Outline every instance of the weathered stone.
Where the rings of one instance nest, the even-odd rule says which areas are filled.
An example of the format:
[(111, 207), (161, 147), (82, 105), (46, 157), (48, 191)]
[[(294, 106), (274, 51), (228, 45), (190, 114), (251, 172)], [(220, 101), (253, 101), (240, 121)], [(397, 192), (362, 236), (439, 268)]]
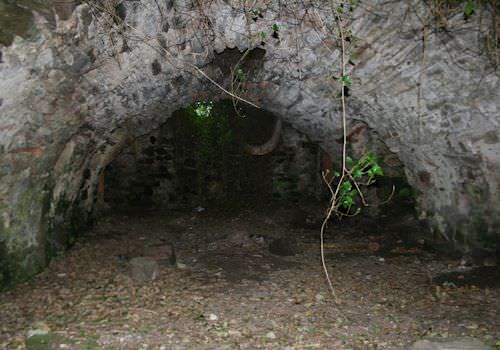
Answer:
[[(241, 51), (258, 46), (266, 50), (259, 68), (250, 74), (246, 97), (267, 109), (319, 144), (335, 158), (342, 152), (338, 140), (342, 133), (338, 82), (328, 77), (338, 77), (340, 54), (337, 35), (324, 34), (320, 23), (336, 23), (330, 10), (319, 8), (309, 12), (323, 17), (305, 16), (300, 29), (302, 40), (293, 25), (282, 26), (278, 39), (272, 38), (267, 21), (259, 21), (248, 27), (244, 12), (231, 2), (215, 0), (203, 5), (203, 17), (194, 3), (176, 12), (177, 3), (144, 0), (139, 7), (133, 2), (123, 2), (125, 29), (112, 27), (105, 14), (90, 10), (88, 2), (78, 6), (67, 21), (54, 23), (48, 16), (29, 15), (15, 5), (3, 5), (1, 12), (14, 11), (23, 17), (23, 23), (2, 38), (0, 65), (0, 216), (4, 224), (0, 229), (0, 240), (16, 269), (15, 279), (26, 275), (27, 268), (28, 256), (45, 256), (47, 246), (63, 247), (73, 229), (88, 220), (95, 208), (95, 193), (100, 173), (126, 145), (127, 141), (148, 133), (163, 124), (175, 110), (199, 99), (218, 99), (224, 94), (206, 79), (193, 65), (226, 88), (230, 86), (230, 75), (221, 68), (214, 53), (233, 47)], [(420, 218), (428, 223), (437, 237), (453, 242), (461, 250), (500, 250), (499, 213), (500, 134), (498, 127), (500, 80), (490, 59), (482, 46), (487, 37), (491, 13), (470, 17), (466, 22), (458, 10), (446, 21), (450, 27), (461, 29), (452, 33), (429, 30), (422, 41), (422, 19), (431, 16), (421, 0), (412, 0), (404, 3), (378, 0), (370, 3), (370, 9), (356, 5), (348, 16), (353, 37), (347, 48), (353, 62), (347, 68), (353, 82), (347, 103), (350, 132), (353, 118), (366, 124), (374, 139), (366, 144), (366, 149), (377, 149), (382, 142), (402, 162), (408, 182), (418, 191), (417, 202)], [(280, 13), (280, 1), (266, 3), (266, 17)], [(305, 13), (308, 2), (295, 2), (288, 13)], [(261, 31), (268, 34), (263, 47), (255, 38)], [(156, 59), (162, 67), (153, 74), (152, 64)], [(126, 138), (115, 140), (116, 130), (122, 130)], [(47, 211), (42, 209), (42, 198), (50, 201)], [(57, 243), (46, 233), (57, 232)], [(90, 168), (90, 176), (85, 179), (82, 172)], [(401, 17), (405, 22), (401, 31)]]
[(491, 348), (486, 345), (478, 339), (466, 337), (460, 338), (450, 338), (436, 339), (420, 340), (414, 343), (410, 348), (410, 350), (488, 350)]
[(130, 275), (133, 281), (137, 283), (143, 283), (150, 282), (154, 280), (158, 277), (159, 273), (159, 266), (155, 259), (147, 257), (137, 257), (130, 260)]

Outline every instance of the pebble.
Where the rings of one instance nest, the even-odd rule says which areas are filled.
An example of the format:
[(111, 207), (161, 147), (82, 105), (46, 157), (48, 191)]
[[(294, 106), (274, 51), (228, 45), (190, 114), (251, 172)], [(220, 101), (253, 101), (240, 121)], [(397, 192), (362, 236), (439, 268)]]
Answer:
[(45, 335), (49, 333), (50, 332), (50, 328), (47, 323), (43, 322), (36, 322), (32, 327), (27, 333), (28, 338), (37, 335)]
[(218, 316), (214, 314), (210, 314), (208, 317), (208, 320), (212, 321), (216, 321), (218, 320)]
[(267, 339), (276, 339), (277, 337), (275, 333), (271, 331), (267, 333), (266, 336)]

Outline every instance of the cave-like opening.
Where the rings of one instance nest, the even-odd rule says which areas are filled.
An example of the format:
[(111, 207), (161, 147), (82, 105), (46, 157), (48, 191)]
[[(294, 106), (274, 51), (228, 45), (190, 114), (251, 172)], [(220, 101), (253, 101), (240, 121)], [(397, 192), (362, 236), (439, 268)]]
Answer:
[[(100, 174), (96, 191), (96, 217), (125, 214), (127, 218), (170, 216), (174, 213), (198, 213), (201, 220), (222, 214), (238, 217), (247, 213), (254, 221), (269, 222), (285, 228), (302, 229), (310, 231), (278, 235), (246, 232), (247, 238), (260, 236), (263, 251), (277, 251), (289, 256), (296, 253), (297, 240), (302, 238), (317, 241), (331, 195), (322, 176), (326, 171), (333, 173), (341, 161), (324, 151), (320, 144), (268, 111), (247, 106), (236, 106), (233, 100), (199, 101), (177, 111), (164, 123), (150, 132), (129, 141)], [(374, 238), (371, 246), (389, 251), (400, 243), (414, 245), (421, 237), (421, 228), (415, 216), (414, 191), (406, 182), (404, 168), (395, 155), (389, 152), (375, 132), (361, 122), (352, 126), (349, 146), (354, 155), (361, 155), (371, 148), (377, 153), (386, 172), (363, 193), (365, 205), (359, 196), (354, 203), (360, 210), (358, 215), (331, 218), (329, 238), (347, 232), (362, 241), (372, 234), (374, 226), (382, 233)], [(176, 245), (172, 238), (163, 238), (170, 245)], [(340, 229), (343, 225), (355, 229)], [(384, 225), (394, 230), (383, 229)]]
[[(223, 202), (253, 198), (265, 201), (274, 200), (286, 200), (294, 202), (321, 198), (323, 187), (321, 181), (320, 146), (288, 124), (276, 126), (278, 118), (266, 111), (247, 108), (236, 113), (231, 101), (217, 102), (196, 103), (176, 112), (162, 125), (148, 134), (135, 139), (105, 169), (106, 184), (104, 198), (111, 206), (121, 205), (125, 203), (166, 208), (191, 208), (217, 205)], [(258, 155), (252, 154), (252, 147), (262, 149), (263, 145), (269, 149)], [(269, 140), (274, 137), (276, 141), (269, 146)]]

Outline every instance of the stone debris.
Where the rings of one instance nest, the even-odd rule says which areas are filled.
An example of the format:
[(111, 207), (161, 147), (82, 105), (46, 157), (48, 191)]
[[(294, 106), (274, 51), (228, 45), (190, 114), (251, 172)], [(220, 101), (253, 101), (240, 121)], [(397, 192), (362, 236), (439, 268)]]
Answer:
[(154, 259), (147, 257), (137, 257), (130, 260), (130, 275), (133, 281), (139, 283), (144, 283), (149, 282), (154, 280), (158, 277), (159, 273), (159, 267), (158, 263)]

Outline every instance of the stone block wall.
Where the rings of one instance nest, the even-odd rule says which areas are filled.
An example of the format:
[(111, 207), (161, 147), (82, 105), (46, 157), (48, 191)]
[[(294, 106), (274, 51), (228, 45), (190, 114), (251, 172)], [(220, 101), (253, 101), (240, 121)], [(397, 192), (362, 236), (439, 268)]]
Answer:
[[(105, 169), (105, 201), (113, 207), (130, 206), (175, 208), (180, 207), (193, 207), (201, 204), (197, 194), (197, 169), (192, 149), (187, 149), (176, 130), (183, 115), (174, 116), (158, 128), (147, 134), (133, 140)], [(260, 156), (247, 155), (237, 144), (231, 144), (231, 150), (227, 156), (226, 175), (229, 184), (225, 185), (223, 179), (219, 176), (202, 185), (209, 193), (204, 194), (211, 200), (221, 200), (225, 198), (252, 195), (287, 200), (299, 200), (309, 198), (320, 198), (326, 189), (321, 182), (319, 156), (320, 149), (317, 143), (311, 142), (308, 137), (286, 124), (282, 129), (280, 144), (271, 154)], [(216, 189), (220, 189), (218, 193), (212, 193)]]

